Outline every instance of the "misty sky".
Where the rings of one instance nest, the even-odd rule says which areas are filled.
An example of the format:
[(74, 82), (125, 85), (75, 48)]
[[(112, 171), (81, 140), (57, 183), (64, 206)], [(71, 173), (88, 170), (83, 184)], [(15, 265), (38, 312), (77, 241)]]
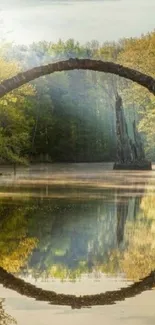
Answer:
[(20, 43), (30, 43), (34, 41), (44, 40), (57, 42), (60, 38), (64, 40), (69, 38), (73, 38), (83, 43), (95, 39), (100, 42), (116, 40), (124, 37), (139, 36), (143, 33), (154, 30), (155, 26), (155, 0), (122, 0), (78, 1), (70, 1), (36, 0), (30, 1), (20, 0), (1, 0), (0, 8), (2, 12), (1, 15), (3, 19), (5, 30), (9, 30), (8, 39)]

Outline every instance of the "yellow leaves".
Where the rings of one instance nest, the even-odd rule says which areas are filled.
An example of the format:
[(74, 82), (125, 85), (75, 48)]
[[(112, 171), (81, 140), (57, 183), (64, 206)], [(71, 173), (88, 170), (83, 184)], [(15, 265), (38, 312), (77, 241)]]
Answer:
[(5, 98), (0, 99), (0, 105), (7, 106), (11, 103), (17, 103), (18, 99), (18, 98), (12, 95), (10, 96), (5, 96)]
[(115, 274), (119, 271), (124, 274), (126, 278), (133, 281), (137, 281), (146, 276), (153, 270), (155, 269), (155, 199), (153, 195), (151, 196), (144, 196), (142, 199), (139, 212), (136, 216), (136, 221), (127, 221), (126, 223), (124, 236), (126, 245), (122, 251), (118, 248), (110, 252), (108, 262), (98, 267), (103, 272), (111, 274)]
[[(121, 88), (121, 93), (123, 100), (125, 108), (134, 108), (134, 109), (139, 121), (138, 130), (144, 134), (145, 134), (145, 151), (149, 159), (154, 157), (154, 143), (155, 137), (154, 135), (155, 121), (154, 117), (151, 112), (155, 111), (155, 97), (151, 94), (145, 89), (135, 83), (128, 81), (124, 82), (119, 81)], [(129, 39), (123, 42), (122, 51), (118, 54), (117, 62), (125, 66), (136, 69), (151, 76), (155, 77), (155, 32), (151, 33), (138, 39)]]
[(64, 268), (64, 265), (53, 265), (48, 271), (48, 273), (51, 277), (56, 278), (63, 280), (67, 278), (68, 276), (68, 270), (65, 266)]
[[(151, 225), (149, 221), (147, 223), (148, 211), (147, 209), (146, 215), (140, 214), (140, 220), (137, 219), (135, 224), (128, 222), (126, 225), (126, 230), (125, 232), (126, 238), (129, 242), (129, 246), (122, 256), (120, 261), (120, 265), (121, 269), (125, 274), (128, 279), (134, 280), (138, 280), (148, 275), (151, 271), (155, 269), (155, 231), (154, 233), (155, 225), (155, 218)], [(150, 198), (147, 197), (142, 200), (141, 209), (142, 207), (144, 212), (144, 205), (146, 209), (146, 201)], [(153, 205), (154, 207), (154, 202)]]
[(155, 225), (155, 199), (154, 195), (151, 196), (145, 196), (142, 200), (141, 205), (141, 209), (143, 210), (145, 218), (152, 219), (154, 222)]
[(4, 80), (12, 77), (16, 74), (20, 72), (20, 68), (16, 61), (13, 61), (9, 62), (4, 60), (6, 59), (0, 58), (0, 82)]
[(0, 99), (0, 103), (5, 106), (9, 105), (8, 104), (7, 100), (5, 99), (1, 100)]
[(131, 280), (137, 281), (146, 276), (154, 269), (155, 269), (155, 260), (154, 258), (155, 254), (155, 250), (153, 250), (149, 251), (146, 247), (143, 247), (143, 251), (140, 251), (139, 248), (130, 250), (126, 253), (125, 252), (124, 257), (121, 262), (121, 266), (122, 270), (125, 274), (128, 279)]
[(17, 102), (17, 98), (16, 97), (12, 97), (11, 99), (12, 103), (16, 103)]
[[(17, 207), (14, 209), (10, 209), (10, 215), (8, 210), (7, 218), (4, 218), (3, 223), (1, 220), (0, 245), (0, 266), (10, 272), (19, 272), (20, 268), (26, 264), (27, 260), (35, 247), (37, 246), (38, 242), (37, 238), (33, 237), (27, 237), (27, 221), (25, 217), (25, 211), (24, 207)], [(3, 205), (4, 204), (0, 205), (1, 213), (3, 213)]]
[(33, 250), (37, 245), (38, 241), (36, 238), (25, 238), (19, 242), (19, 244), (15, 250), (6, 255), (1, 255), (0, 266), (2, 267), (9, 272), (15, 273), (19, 272), (21, 267), (24, 266), (28, 258)]
[(120, 53), (118, 56), (118, 62), (129, 67), (134, 68), (143, 72), (151, 75), (155, 78), (155, 55), (154, 51), (155, 37), (155, 32), (138, 39), (131, 39), (127, 40), (124, 44), (124, 49)]
[[(25, 85), (24, 85), (10, 93), (6, 95), (3, 99), (0, 100), (0, 104), (5, 105), (9, 104), (7, 103), (12, 103), (14, 104), (18, 102), (18, 104), (24, 103), (23, 102), (24, 99), (25, 101), (25, 96), (33, 96), (36, 94), (35, 89), (31, 84), (27, 84)], [(19, 65), (16, 61), (5, 61), (5, 59), (0, 57), (0, 82), (4, 80), (12, 77), (16, 75), (17, 73), (21, 72), (21, 69)]]
[[(155, 39), (155, 33), (153, 33), (147, 36), (143, 37), (139, 39), (130, 39), (125, 42), (124, 41), (124, 46), (123, 50), (119, 53), (117, 60), (117, 62), (122, 64), (131, 68), (133, 68), (153, 76), (154, 78), (155, 76), (155, 54), (153, 50)], [(148, 92), (143, 89), (137, 85), (132, 83), (128, 84), (133, 86), (128, 90), (131, 91), (133, 97), (136, 93), (138, 97), (134, 99), (139, 102), (140, 98), (141, 97), (146, 98), (144, 97), (150, 96)], [(153, 100), (153, 96), (149, 98), (151, 98), (151, 100)]]

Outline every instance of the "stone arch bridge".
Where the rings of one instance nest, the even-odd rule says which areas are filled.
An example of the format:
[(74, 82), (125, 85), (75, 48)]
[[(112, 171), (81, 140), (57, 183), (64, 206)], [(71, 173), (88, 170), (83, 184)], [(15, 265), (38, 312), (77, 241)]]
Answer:
[[(83, 59), (69, 59), (69, 60), (53, 63), (33, 68), (28, 70), (24, 72), (19, 73), (13, 77), (3, 81), (0, 85), (0, 98), (11, 91), (29, 82), (42, 76), (48, 75), (52, 73), (57, 72), (73, 70), (90, 70), (94, 71), (107, 73), (114, 74), (132, 81), (146, 88), (150, 92), (155, 96), (155, 80), (154, 78), (136, 70), (111, 62), (104, 62), (99, 60)], [(123, 126), (123, 115), (120, 114), (122, 104), (119, 95), (116, 99), (116, 118), (117, 136), (118, 150), (117, 161), (114, 168), (119, 169), (151, 169), (151, 164), (144, 159), (140, 155), (137, 161), (137, 156), (134, 145), (128, 137), (126, 130), (123, 135), (119, 134), (121, 127), (118, 126), (121, 121)], [(130, 153), (126, 159), (124, 159), (125, 153), (126, 152)], [(124, 151), (123, 147), (127, 147), (124, 153)], [(118, 108), (118, 103), (121, 105)]]

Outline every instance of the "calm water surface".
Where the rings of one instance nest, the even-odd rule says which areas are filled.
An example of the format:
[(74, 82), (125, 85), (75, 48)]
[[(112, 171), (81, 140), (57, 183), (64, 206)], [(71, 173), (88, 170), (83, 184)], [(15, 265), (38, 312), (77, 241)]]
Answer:
[(59, 324), (92, 324), (96, 321), (111, 324), (155, 324), (155, 318), (154, 304), (155, 298), (155, 170), (148, 172), (117, 172), (112, 170), (112, 164), (103, 164), (59, 164), (34, 166), (30, 168), (19, 168), (15, 176), (10, 168), (1, 168), (2, 175), (0, 181), (0, 324), (40, 324), (44, 325), (49, 324), (53, 321)]

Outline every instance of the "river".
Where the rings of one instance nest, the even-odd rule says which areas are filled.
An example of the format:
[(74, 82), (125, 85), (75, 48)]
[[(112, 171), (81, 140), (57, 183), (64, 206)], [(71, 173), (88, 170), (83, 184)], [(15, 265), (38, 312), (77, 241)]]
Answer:
[(1, 324), (42, 325), (47, 325), (53, 322), (59, 324), (91, 324), (104, 322), (111, 325), (118, 324), (155, 324), (155, 313), (154, 309), (155, 293), (154, 289), (155, 283), (155, 165), (152, 171), (125, 171), (121, 172), (112, 170), (112, 164), (43, 164), (18, 169), (15, 176), (11, 168), (1, 167), (0, 190), (0, 312)]

